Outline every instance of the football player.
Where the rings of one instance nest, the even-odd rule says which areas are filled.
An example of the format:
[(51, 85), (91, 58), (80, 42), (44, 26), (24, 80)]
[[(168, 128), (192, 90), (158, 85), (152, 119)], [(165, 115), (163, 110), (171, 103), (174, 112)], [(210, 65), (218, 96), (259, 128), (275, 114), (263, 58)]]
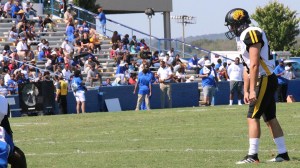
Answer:
[(235, 8), (228, 12), (225, 17), (225, 26), (228, 26), (229, 31), (225, 33), (226, 37), (231, 40), (236, 37), (237, 47), (241, 55), (241, 59), (245, 68), (243, 77), (244, 79), (244, 103), (249, 104), (249, 108), (247, 116), (248, 119), (249, 149), (247, 156), (242, 160), (237, 162), (237, 164), (252, 163), (259, 163), (258, 153), (259, 141), (261, 133), (260, 124), (260, 118), (262, 116), (270, 130), (278, 150), (278, 156), (268, 161), (277, 162), (286, 161), (290, 160), (286, 147), (282, 129), (276, 117), (276, 106), (274, 96), (277, 86), (277, 78), (273, 71), (275, 66), (275, 62), (270, 52), (267, 37), (264, 31), (257, 27), (250, 26), (251, 21), (247, 11), (240, 8)]

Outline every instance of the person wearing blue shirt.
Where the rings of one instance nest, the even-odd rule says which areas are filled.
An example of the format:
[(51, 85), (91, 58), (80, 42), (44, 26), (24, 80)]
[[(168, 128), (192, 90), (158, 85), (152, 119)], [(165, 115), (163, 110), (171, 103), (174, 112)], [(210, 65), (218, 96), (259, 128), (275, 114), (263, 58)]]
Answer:
[(78, 115), (80, 112), (80, 107), (83, 114), (84, 112), (85, 114), (85, 103), (86, 99), (85, 97), (86, 87), (84, 85), (82, 78), (80, 74), (81, 74), (80, 70), (76, 70), (74, 73), (74, 76), (71, 82), (71, 87), (75, 97), (77, 103), (76, 110)]
[(210, 106), (211, 105), (212, 97), (214, 96), (216, 88), (217, 75), (215, 70), (211, 66), (211, 62), (208, 60), (206, 60), (204, 64), (204, 67), (200, 70), (199, 77), (202, 78), (202, 85), (204, 97), (205, 104), (206, 106)]
[(16, 3), (12, 5), (11, 9), (12, 15), (11, 14), (12, 18), (16, 18), (17, 17), (17, 13), (20, 11), (20, 7), (18, 6), (20, 6), (20, 2), (18, 1), (16, 1)]
[(137, 87), (139, 87), (138, 96), (138, 98), (136, 108), (135, 110), (138, 111), (140, 110), (141, 105), (143, 101), (145, 101), (147, 109), (148, 110), (150, 110), (150, 104), (149, 97), (151, 97), (152, 91), (152, 82), (151, 84), (152, 79), (152, 75), (151, 71), (149, 74), (149, 68), (147, 64), (145, 64), (141, 73), (139, 73), (138, 78), (138, 80), (134, 88), (134, 90), (133, 94), (137, 93), (136, 92)]
[(196, 72), (194, 73), (199, 73), (200, 68), (198, 64), (199, 59), (198, 59), (196, 54), (194, 54), (192, 58), (189, 59), (188, 64), (188, 68), (186, 69), (190, 70), (194, 70)]
[(280, 58), (279, 63), (274, 70), (274, 73), (277, 77), (278, 85), (277, 90), (278, 102), (286, 102), (287, 95), (288, 83), (288, 79), (287, 79), (283, 77), (285, 72), (285, 68), (284, 61), (285, 60), (281, 59)]
[(97, 17), (100, 21), (101, 28), (102, 30), (102, 34), (105, 35), (106, 35), (106, 17), (104, 11), (103, 13), (103, 8), (100, 6), (98, 9), (99, 14), (98, 15)]

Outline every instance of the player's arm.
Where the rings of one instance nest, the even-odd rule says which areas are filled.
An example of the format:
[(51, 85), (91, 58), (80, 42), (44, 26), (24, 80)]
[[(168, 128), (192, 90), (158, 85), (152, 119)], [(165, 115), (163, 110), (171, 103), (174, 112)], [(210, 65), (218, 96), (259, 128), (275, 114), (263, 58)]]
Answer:
[(260, 51), (261, 47), (261, 43), (257, 43), (253, 45), (249, 48), (250, 66), (250, 77), (249, 94), (249, 101), (252, 102), (256, 101), (256, 94), (255, 89), (258, 79), (259, 67)]
[(244, 70), (243, 72), (244, 86), (244, 101), (247, 105), (249, 102), (249, 84), (250, 82), (249, 77), (249, 73), (248, 75), (247, 70)]

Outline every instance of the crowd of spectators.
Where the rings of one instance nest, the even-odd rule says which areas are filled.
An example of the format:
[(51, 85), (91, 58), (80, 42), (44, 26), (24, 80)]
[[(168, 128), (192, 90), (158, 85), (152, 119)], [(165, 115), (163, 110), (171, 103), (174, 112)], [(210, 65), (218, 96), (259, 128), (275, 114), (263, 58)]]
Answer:
[[(226, 60), (218, 59), (216, 65), (207, 61), (211, 60), (207, 54), (200, 59), (196, 53), (187, 61), (183, 60), (177, 52), (172, 47), (169, 51), (164, 52), (153, 50), (148, 45), (144, 39), (138, 39), (134, 34), (131, 38), (128, 34), (122, 35), (115, 30), (111, 38), (111, 49), (107, 58), (114, 62), (115, 72), (113, 75), (114, 81), (109, 78), (102, 80), (103, 65), (99, 62), (96, 54), (100, 54), (101, 48), (101, 39), (99, 34), (85, 21), (79, 22), (74, 19), (76, 14), (69, 5), (69, 7), (63, 6), (63, 22), (66, 26), (64, 31), (65, 37), (59, 46), (52, 47), (47, 39), (47, 34), (57, 32), (57, 23), (48, 13), (45, 17), (39, 16), (36, 20), (28, 18), (32, 15), (36, 16), (35, 11), (32, 7), (32, 3), (28, 2), (23, 7), (20, 2), (10, 0), (2, 6), (0, 15), (3, 17), (12, 18), (14, 24), (8, 32), (8, 40), (16, 46), (14, 50), (10, 50), (10, 45), (6, 45), (0, 58), (0, 64), (2, 71), (2, 79), (0, 82), (0, 91), (5, 94), (13, 94), (18, 92), (18, 84), (22, 83), (49, 80), (54, 76), (65, 80), (68, 84), (72, 79), (74, 71), (79, 70), (86, 75), (85, 83), (89, 86), (94, 87), (129, 85), (137, 85), (139, 74), (143, 73), (144, 67), (148, 67), (152, 75), (151, 83), (158, 84), (164, 83), (163, 89), (169, 97), (168, 88), (168, 83), (177, 82), (193, 82), (198, 77), (205, 81), (210, 80), (215, 82), (208, 81), (211, 85), (217, 88), (217, 82), (232, 80), (230, 66), (232, 61)], [(164, 64), (163, 69), (168, 68), (168, 74), (167, 81), (161, 82), (162, 73), (158, 71)], [(208, 96), (206, 104), (210, 106), (212, 97), (214, 91), (208, 90)], [(37, 62), (44, 62), (46, 69), (37, 69)], [(103, 17), (103, 10), (101, 6), (98, 17)], [(210, 79), (207, 78), (212, 75)]]

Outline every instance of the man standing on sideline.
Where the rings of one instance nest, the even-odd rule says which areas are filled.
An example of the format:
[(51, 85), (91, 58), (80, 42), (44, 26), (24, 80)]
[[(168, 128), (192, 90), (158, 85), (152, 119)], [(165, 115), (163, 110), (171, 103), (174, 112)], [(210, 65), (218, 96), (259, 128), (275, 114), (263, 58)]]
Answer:
[(229, 105), (231, 105), (233, 104), (233, 100), (234, 94), (236, 91), (238, 98), (238, 105), (242, 105), (241, 98), (242, 100), (243, 94), (243, 66), (244, 65), (240, 64), (240, 60), (237, 56), (235, 59), (235, 62), (229, 66), (227, 72), (228, 70), (228, 74), (230, 81), (230, 90)]
[(77, 103), (76, 108), (77, 114), (79, 114), (81, 108), (82, 113), (85, 113), (85, 103), (86, 99), (85, 96), (86, 88), (82, 79), (80, 70), (75, 70), (73, 80), (72, 78), (71, 87), (73, 92)]
[(240, 8), (235, 8), (228, 12), (225, 17), (225, 26), (228, 26), (229, 31), (225, 33), (226, 37), (231, 40), (237, 36), (236, 40), (238, 45), (239, 51), (242, 55), (242, 61), (246, 63), (244, 71), (244, 103), (249, 104), (249, 108), (247, 116), (248, 123), (249, 147), (248, 153), (244, 158), (235, 164), (254, 163), (259, 163), (258, 155), (258, 151), (260, 136), (261, 135), (260, 120), (262, 115), (272, 135), (278, 151), (278, 156), (268, 161), (275, 162), (290, 161), (286, 147), (282, 129), (276, 117), (276, 105), (274, 96), (277, 86), (277, 78), (273, 71), (275, 64), (271, 54), (269, 52), (269, 47), (267, 37), (264, 31), (257, 27), (250, 27), (249, 25), (251, 21), (247, 11)]
[(95, 17), (99, 19), (102, 31), (102, 35), (104, 35), (105, 37), (106, 33), (106, 17), (104, 11), (103, 13), (103, 8), (100, 6), (98, 9), (99, 14), (97, 14), (99, 15)]
[(280, 58), (279, 63), (275, 69), (274, 72), (277, 77), (278, 85), (277, 92), (278, 102), (286, 102), (287, 98), (288, 81), (289, 80), (283, 77), (284, 75), (285, 77), (285, 68), (284, 61), (285, 60), (281, 59)]
[(157, 72), (158, 77), (159, 77), (160, 88), (161, 92), (161, 108), (165, 108), (165, 97), (166, 93), (168, 97), (168, 104), (169, 108), (172, 108), (172, 101), (171, 88), (170, 84), (172, 77), (172, 71), (170, 67), (167, 67), (165, 62), (163, 61), (161, 61), (160, 64), (161, 65)]
[(58, 102), (59, 106), (59, 114), (65, 114), (69, 113), (67, 111), (67, 99), (68, 89), (68, 85), (67, 80), (66, 82), (61, 74), (59, 77), (58, 75), (58, 80), (59, 80), (56, 86), (56, 96), (55, 100)]
[(205, 106), (210, 106), (212, 102), (212, 98), (214, 97), (217, 84), (218, 79), (217, 78), (217, 74), (214, 68), (213, 68), (211, 63), (210, 60), (206, 60), (203, 67), (200, 71), (199, 74), (199, 78), (202, 78), (202, 84), (203, 92), (204, 96)]
[(136, 109), (134, 110), (139, 111), (140, 108), (143, 101), (145, 101), (146, 106), (147, 110), (150, 110), (150, 102), (149, 98), (151, 97), (152, 91), (152, 85), (151, 81), (152, 79), (152, 75), (153, 74), (149, 73), (149, 68), (148, 64), (144, 64), (143, 67), (144, 65), (142, 72), (141, 71), (138, 75), (138, 80), (135, 85), (133, 94), (134, 93), (135, 95), (137, 87), (139, 87), (138, 96), (138, 98), (136, 108)]

